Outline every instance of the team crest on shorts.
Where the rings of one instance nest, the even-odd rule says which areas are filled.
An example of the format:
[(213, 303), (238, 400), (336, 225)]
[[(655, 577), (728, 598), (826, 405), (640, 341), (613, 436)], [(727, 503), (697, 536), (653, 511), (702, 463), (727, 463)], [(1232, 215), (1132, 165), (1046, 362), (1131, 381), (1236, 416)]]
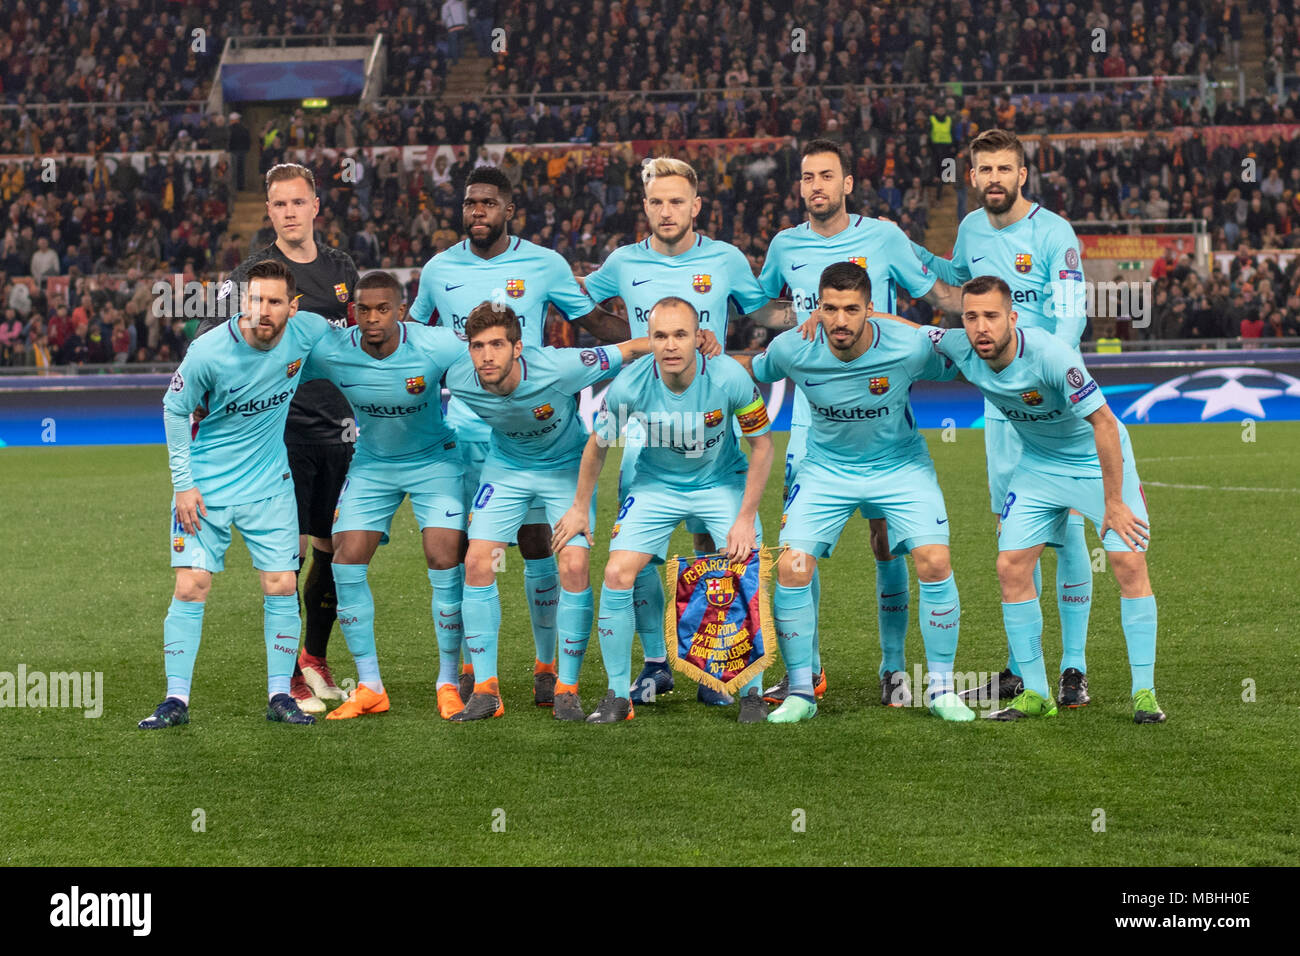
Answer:
[(525, 292), (525, 279), (507, 279), (505, 290), (508, 296), (512, 298), (519, 298), (523, 296)]
[(695, 291), (702, 294), (707, 293), (712, 289), (711, 274), (695, 274), (693, 278), (692, 286)]
[(286, 369), (286, 376), (290, 378), (294, 377), (300, 369), (302, 364), (301, 358), (289, 363)]
[(172, 542), (173, 550), (178, 553), (184, 552), (185, 547), (185, 539), (181, 536), (174, 536)]
[(889, 388), (889, 380), (887, 376), (871, 377), (869, 381), (869, 390), (872, 395), (883, 395)]
[(714, 427), (721, 423), (723, 419), (723, 413), (721, 409), (715, 409), (704, 414), (704, 422), (706, 427)]
[(416, 395), (422, 394), (426, 389), (426, 384), (424, 376), (416, 376), (405, 379), (406, 390), (411, 394)]
[(617, 536), (621, 528), (621, 523), (617, 523), (613, 525), (611, 532), (611, 540)]
[(1033, 406), (1037, 406), (1042, 404), (1043, 398), (1038, 390), (1031, 390), (1020, 393), (1021, 399), (1027, 404)]
[(788, 517), (788, 513), (783, 513), (781, 520), (780, 527), (783, 529), (786, 525)]
[(341, 302), (347, 301), (348, 295), (348, 291), (346, 283), (338, 283), (334, 285), (334, 290), (337, 300)]
[(1022, 274), (1026, 274), (1030, 272), (1032, 268), (1032, 257), (1030, 253), (1021, 253), (1015, 255), (1014, 267), (1017, 272)]
[(541, 421), (549, 419), (554, 413), (553, 405), (546, 403), (532, 409), (535, 418)]
[(721, 577), (711, 578), (706, 581), (706, 601), (712, 606), (722, 608), (729, 608), (735, 595), (735, 580), (731, 575)]
[(853, 257), (849, 257), (847, 261), (857, 265), (865, 270), (867, 261), (865, 256), (855, 256)]

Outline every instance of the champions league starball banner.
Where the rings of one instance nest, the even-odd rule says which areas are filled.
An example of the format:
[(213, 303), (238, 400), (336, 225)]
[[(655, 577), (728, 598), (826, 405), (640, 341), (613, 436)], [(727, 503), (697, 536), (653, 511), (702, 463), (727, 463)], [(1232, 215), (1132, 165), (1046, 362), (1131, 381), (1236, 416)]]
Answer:
[(742, 562), (731, 562), (723, 555), (710, 555), (693, 559), (672, 558), (665, 564), (672, 600), (667, 604), (665, 617), (668, 657), (673, 667), (696, 682), (717, 691), (734, 694), (775, 660), (776, 639), (768, 592), (772, 573), (771, 557), (767, 549), (759, 549)]

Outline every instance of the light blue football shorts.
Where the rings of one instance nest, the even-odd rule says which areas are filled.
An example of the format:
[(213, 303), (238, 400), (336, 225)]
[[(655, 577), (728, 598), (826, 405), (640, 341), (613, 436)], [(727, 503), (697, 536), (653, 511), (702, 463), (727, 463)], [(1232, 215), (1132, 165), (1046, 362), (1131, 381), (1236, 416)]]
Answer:
[(197, 534), (191, 535), (184, 530), (176, 515), (174, 498), (171, 515), (171, 567), (185, 567), (216, 573), (224, 570), (224, 556), (230, 545), (232, 525), (239, 530), (257, 570), (268, 572), (298, 571), (299, 567), (297, 503), (293, 490), (289, 488), (280, 494), (269, 498), (242, 504), (217, 507), (206, 505), (207, 515), (198, 515), (199, 527)]
[(792, 547), (817, 557), (830, 556), (853, 510), (887, 519), (890, 552), (903, 555), (920, 546), (949, 543), (948, 515), (932, 462), (928, 456), (884, 464), (847, 466), (805, 458), (787, 497), (780, 536), (781, 545)]
[(986, 459), (991, 511), (997, 515), (1001, 514), (1009, 488), (1011, 476), (1015, 471), (1023, 452), (1023, 444), (1018, 433), (1010, 422), (1004, 419), (990, 419), (986, 413), (984, 427)]
[[(744, 495), (744, 484), (718, 485), (687, 490), (672, 488), (657, 482), (644, 481), (634, 485), (623, 499), (611, 534), (610, 551), (625, 550), (651, 555), (655, 564), (665, 560), (671, 535), (679, 523), (686, 522), (688, 530), (693, 530), (692, 524), (711, 536), (717, 548), (724, 548), (729, 531), (736, 521)], [(758, 546), (763, 542), (761, 522), (756, 514), (755, 525)]]
[(433, 460), (427, 459), (398, 463), (353, 459), (339, 497), (332, 527), (332, 533), (352, 531), (382, 531), (381, 545), (388, 542), (393, 516), (408, 493), (418, 525), (421, 530), (429, 527), (465, 530), (466, 512), (460, 490), (463, 468), (459, 456), (449, 459)]
[[(462, 493), (464, 510), (467, 515), (473, 512), (473, 504), (478, 491), (483, 467), (490, 449), (490, 442), (469, 442), (459, 441), (462, 452), (463, 468)], [(530, 511), (522, 524), (547, 524), (546, 509), (539, 507)], [(515, 536), (511, 535), (507, 540), (509, 544), (516, 544)]]
[[(468, 525), (469, 539), (502, 542), (514, 541), (520, 526), (525, 523), (543, 523), (553, 527), (573, 504), (580, 469), (576, 463), (570, 468), (555, 470), (524, 470), (516, 469), (489, 458), (482, 468), (480, 484), (473, 500)], [(589, 548), (585, 536), (575, 535), (566, 544)], [(590, 528), (595, 533), (595, 497), (594, 493), (589, 513)], [(542, 520), (536, 521), (534, 516), (539, 514)]]

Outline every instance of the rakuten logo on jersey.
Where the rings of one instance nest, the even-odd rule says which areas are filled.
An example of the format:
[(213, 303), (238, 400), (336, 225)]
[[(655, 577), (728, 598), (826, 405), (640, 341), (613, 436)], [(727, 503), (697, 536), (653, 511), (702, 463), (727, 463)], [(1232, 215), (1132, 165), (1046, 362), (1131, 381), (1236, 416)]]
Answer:
[(831, 421), (857, 421), (873, 419), (887, 416), (890, 409), (886, 406), (872, 408), (863, 408), (859, 407), (843, 408), (832, 406), (822, 406), (809, 402), (811, 410)]
[(354, 409), (365, 413), (373, 417), (382, 418), (400, 418), (416, 414), (428, 407), (428, 401), (412, 406), (367, 404), (353, 404)]
[(1037, 413), (1029, 412), (1019, 409), (998, 406), (1008, 420), (1026, 422), (1041, 422), (1054, 420), (1062, 416), (1063, 410), (1057, 409), (1049, 412)]
[(282, 404), (292, 396), (293, 390), (287, 389), (269, 398), (263, 399), (253, 399), (243, 402), (231, 402), (226, 405), (224, 410), (227, 415), (239, 413), (245, 417), (250, 417), (277, 407)]

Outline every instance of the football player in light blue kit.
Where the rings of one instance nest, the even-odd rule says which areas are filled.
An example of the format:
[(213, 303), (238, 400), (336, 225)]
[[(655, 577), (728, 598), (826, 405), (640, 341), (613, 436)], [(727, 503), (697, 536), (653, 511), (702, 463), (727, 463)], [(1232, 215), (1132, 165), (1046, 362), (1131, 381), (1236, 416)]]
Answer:
[(407, 322), (401, 284), (388, 272), (372, 272), (359, 279), (354, 292), (355, 327), (316, 349), (303, 374), (310, 378), (328, 378), (345, 393), (356, 417), (358, 441), (334, 516), (334, 578), (337, 586), (339, 623), (358, 668), (358, 685), (348, 700), (329, 714), (327, 719), (345, 719), (389, 711), (390, 702), (380, 674), (375, 637), (375, 605), (367, 578), (368, 566), (380, 544), (388, 542), (393, 515), (409, 493), (422, 538), (433, 595), (431, 608), (439, 652), (437, 692), (440, 714), (447, 719), (463, 707), (456, 685), (462, 635), (460, 612), (466, 520), (461, 489), (463, 465), (454, 432), (443, 420), (440, 382), (448, 368), (465, 355), (465, 345), (452, 330)]
[[(641, 177), (646, 191), (644, 206), (652, 236), (617, 249), (584, 282), (588, 294), (598, 302), (619, 296), (627, 308), (631, 336), (647, 335), (650, 310), (662, 299), (673, 295), (689, 302), (698, 313), (703, 357), (712, 359), (725, 348), (729, 306), (733, 301), (740, 314), (752, 313), (770, 301), (756, 280), (745, 255), (733, 245), (710, 239), (694, 231), (694, 221), (701, 207), (696, 171), (687, 163), (669, 156), (644, 160)], [(665, 596), (658, 568), (648, 563), (640, 572), (633, 588), (636, 626), (643, 647), (645, 666), (632, 684), (632, 701), (648, 703), (673, 689), (673, 676), (666, 662), (664, 631)], [(636, 478), (636, 463), (645, 437), (635, 421), (629, 427), (620, 464), (620, 502)], [(715, 544), (698, 520), (689, 520), (697, 555), (713, 552)], [(701, 686), (697, 694), (706, 703), (729, 704), (729, 697)]]
[[(624, 490), (616, 526), (612, 531), (597, 628), (610, 689), (588, 722), (611, 723), (632, 719), (634, 712), (630, 694), (631, 650), (634, 627), (634, 582), (644, 567), (664, 562), (672, 532), (680, 522), (694, 518), (734, 562), (748, 558), (762, 535), (757, 513), (775, 453), (766, 407), (748, 372), (733, 359), (721, 354), (709, 360), (697, 351), (701, 336), (698, 311), (680, 297), (666, 297), (651, 308), (649, 327), (653, 356), (626, 367), (606, 392), (583, 456), (574, 504), (556, 527), (555, 544), (580, 534), (593, 541), (588, 517), (606, 452), (632, 421), (639, 421), (648, 440), (639, 457), (634, 481)], [(767, 712), (759, 676), (741, 690), (740, 723), (764, 721)], [(747, 437), (752, 451), (748, 462), (740, 450), (736, 427)]]
[(997, 276), (980, 276), (964, 285), (964, 334), (930, 329), (936, 348), (1001, 411), (1020, 436), (1024, 448), (1010, 477), (1001, 515), (997, 566), (1007, 638), (1026, 687), (1008, 707), (989, 716), (1002, 721), (1056, 715), (1041, 651), (1042, 617), (1033, 571), (1045, 544), (1060, 544), (1067, 532), (1072, 508), (1094, 522), (1121, 591), (1121, 621), (1129, 654), (1134, 722), (1159, 723), (1166, 719), (1153, 694), (1157, 612), (1145, 556), (1150, 537), (1148, 512), (1127, 431), (1110, 410), (1101, 391), (1080, 360), (1079, 353), (1044, 329), (1018, 328), (1011, 287)]
[[(806, 223), (778, 232), (770, 244), (758, 281), (766, 294), (775, 299), (788, 287), (797, 319), (804, 323), (818, 307), (817, 284), (822, 271), (834, 262), (851, 261), (865, 268), (870, 278), (874, 306), (886, 314), (896, 311), (896, 288), (956, 313), (961, 307), (958, 292), (924, 266), (897, 225), (846, 212), (845, 197), (853, 190), (853, 178), (837, 143), (815, 138), (802, 147), (801, 192), (809, 216)], [(876, 558), (879, 637), (882, 655), (879, 671), (882, 705), (905, 706), (910, 700), (904, 656), (909, 614), (909, 576), (906, 562), (892, 554), (882, 517), (868, 509), (863, 515), (871, 520), (871, 544)], [(807, 439), (810, 416), (807, 399), (800, 389), (796, 392), (786, 459), (786, 490), (795, 486)], [(824, 693), (826, 683), (818, 644), (812, 651), (818, 698)], [(773, 704), (784, 700), (788, 684), (784, 680), (764, 695)], [(820, 578), (813, 575), (813, 603), (819, 603)]]
[[(250, 268), (240, 313), (192, 344), (163, 397), (164, 418), (174, 495), (172, 511), (172, 565), (176, 573), (174, 594), (164, 625), (164, 657), (168, 693), (153, 715), (139, 722), (141, 729), (159, 729), (190, 722), (188, 706), (205, 605), (214, 573), (223, 570), (233, 524), (240, 531), (259, 574), (264, 595), (264, 633), (268, 671), (268, 720), (296, 724), (314, 724), (289, 694), (301, 629), (296, 595), (298, 559), (297, 508), (283, 435), (291, 400), (302, 380), (301, 367), (331, 327), (321, 315), (296, 310), (294, 275), (282, 262), (269, 259)], [(208, 414), (193, 431), (190, 416), (200, 405), (209, 408)]]
[[(1042, 328), (1077, 352), (1086, 321), (1086, 291), (1078, 240), (1068, 221), (1028, 200), (1020, 191), (1027, 178), (1023, 148), (1014, 133), (992, 128), (978, 135), (971, 144), (972, 177), (982, 208), (974, 210), (960, 223), (951, 262), (915, 246), (929, 267), (957, 285), (979, 275), (996, 275), (1010, 286), (1020, 328)], [(1071, 514), (1064, 537), (1057, 543), (1057, 601), (1061, 620), (1063, 653), (1060, 664), (1059, 695), (1062, 706), (1077, 708), (1089, 702), (1085, 651), (1092, 592), (1092, 570), (1082, 514)], [(1001, 515), (1011, 475), (1021, 454), (1022, 439), (994, 402), (985, 400), (984, 432), (991, 508), (995, 515)], [(966, 695), (981, 700), (1016, 697), (1024, 685), (1009, 647), (1007, 668), (983, 687), (971, 689)], [(1035, 565), (1035, 579), (1041, 592), (1041, 569)]]
[[(462, 212), (466, 239), (432, 258), (422, 269), (418, 293), (409, 313), (412, 321), (446, 326), (463, 337), (466, 316), (485, 299), (508, 305), (518, 315), (525, 347), (541, 347), (548, 306), (553, 304), (571, 320), (576, 320), (602, 341), (612, 342), (627, 338), (626, 325), (611, 314), (598, 310), (578, 284), (560, 254), (508, 234), (505, 227), (513, 216), (512, 185), (500, 168), (483, 166), (468, 175)], [(551, 706), (555, 682), (557, 579), (556, 561), (548, 546), (552, 531), (539, 510), (525, 522), (519, 534), (520, 553), (525, 563), (524, 577), (535, 647), (534, 700), (540, 706)], [(488, 448), (490, 429), (454, 397), (448, 406), (447, 421), (455, 428), (466, 469), (464, 509), (469, 512)], [(474, 681), (468, 669), (461, 682), (461, 694), (467, 700)]]
[[(549, 526), (560, 520), (573, 500), (587, 432), (579, 414), (577, 392), (617, 373), (622, 364), (650, 351), (647, 338), (591, 349), (524, 348), (517, 316), (510, 307), (487, 301), (471, 311), (465, 322), (470, 354), (451, 368), (446, 377), (449, 392), (492, 428), (491, 442), (469, 518), (469, 541), (462, 606), (464, 644), (472, 663), (475, 680), (473, 693), (453, 721), (479, 720), (504, 714), (497, 675), (497, 646), (502, 614), (494, 575), (508, 543), (534, 508), (542, 508)], [(579, 535), (557, 547), (560, 594), (555, 618), (560, 651), (553, 703), (554, 719), (585, 720), (578, 698), (578, 680), (594, 617), (587, 540)]]
[(811, 587), (819, 558), (830, 555), (852, 513), (864, 507), (887, 518), (890, 551), (899, 556), (911, 552), (920, 582), (919, 610), (928, 672), (924, 701), (933, 714), (951, 721), (972, 721), (975, 715), (953, 692), (953, 667), (960, 629), (960, 603), (950, 562), (948, 516), (926, 444), (916, 426), (907, 396), (914, 381), (949, 380), (957, 373), (952, 364), (935, 354), (925, 333), (896, 322), (873, 320), (871, 285), (867, 272), (855, 263), (838, 262), (820, 273), (818, 314), (823, 330), (813, 341), (803, 340), (798, 329), (783, 333), (749, 363), (756, 380), (770, 382), (789, 376), (807, 396), (812, 417), (805, 458), (786, 498), (780, 541), (786, 548), (778, 563), (773, 617), (790, 681), (785, 702), (768, 716), (770, 723), (798, 722), (816, 715), (813, 657), (819, 616)]

